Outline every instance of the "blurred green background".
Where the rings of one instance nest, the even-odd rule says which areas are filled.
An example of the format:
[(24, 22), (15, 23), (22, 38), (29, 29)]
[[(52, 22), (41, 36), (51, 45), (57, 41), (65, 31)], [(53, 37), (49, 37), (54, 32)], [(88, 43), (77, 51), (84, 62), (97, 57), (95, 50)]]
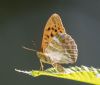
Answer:
[[(93, 66), (97, 68), (100, 67), (100, 16), (100, 0), (26, 0), (1, 0), (0, 3), (0, 85), (90, 85), (84, 83), (72, 81), (71, 80), (59, 79), (51, 77), (44, 77), (46, 76), (34, 78), (30, 76), (24, 75), (20, 73), (15, 72), (14, 69), (16, 68), (20, 69), (25, 70), (39, 69), (40, 64), (35, 52), (30, 52), (23, 49), (22, 46), (26, 46), (30, 48), (33, 48), (37, 50), (40, 48), (42, 37), (43, 30), (46, 23), (51, 14), (56, 13), (60, 14), (61, 17), (65, 28), (68, 33), (72, 35), (78, 45), (79, 52), (79, 56), (76, 65), (81, 66), (79, 65)], [(32, 41), (35, 41), (36, 45), (37, 46), (32, 46)], [(64, 65), (67, 67), (70, 65)]]

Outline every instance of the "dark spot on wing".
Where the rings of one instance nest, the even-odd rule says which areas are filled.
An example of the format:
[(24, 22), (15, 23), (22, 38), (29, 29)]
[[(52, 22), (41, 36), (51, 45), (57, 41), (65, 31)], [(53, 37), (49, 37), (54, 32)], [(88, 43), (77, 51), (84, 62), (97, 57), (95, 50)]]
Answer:
[(62, 33), (62, 31), (59, 32)]
[(49, 37), (49, 35), (45, 35), (47, 36), (48, 39)]
[(52, 29), (53, 30), (54, 30), (53, 26)]
[(59, 30), (60, 30), (59, 26), (58, 29)]
[(50, 26), (47, 30), (49, 31), (50, 30)]
[(51, 32), (51, 37), (53, 37), (54, 36)]
[(56, 32), (57, 32), (56, 28), (55, 31)]

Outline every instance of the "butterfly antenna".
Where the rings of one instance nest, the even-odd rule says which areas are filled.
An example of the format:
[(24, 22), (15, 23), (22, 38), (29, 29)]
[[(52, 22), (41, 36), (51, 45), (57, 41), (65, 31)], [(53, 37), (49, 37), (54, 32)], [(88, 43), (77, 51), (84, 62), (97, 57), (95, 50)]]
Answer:
[(36, 50), (28, 48), (24, 46), (21, 47), (27, 50), (35, 52), (34, 51), (36, 52)]
[(34, 41), (32, 41), (34, 48), (38, 48), (36, 46), (36, 42)]

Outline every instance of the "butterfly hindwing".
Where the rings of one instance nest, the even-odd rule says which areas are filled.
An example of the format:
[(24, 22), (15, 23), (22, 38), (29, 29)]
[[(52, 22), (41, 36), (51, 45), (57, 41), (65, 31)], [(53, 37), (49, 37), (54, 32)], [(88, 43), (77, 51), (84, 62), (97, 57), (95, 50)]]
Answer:
[(52, 38), (52, 40), (48, 45), (46, 48), (44, 53), (46, 53), (46, 55), (50, 58), (53, 63), (66, 64), (71, 63), (75, 63), (77, 59), (77, 46), (75, 42), (71, 36), (67, 34), (61, 33), (62, 34), (58, 34)]

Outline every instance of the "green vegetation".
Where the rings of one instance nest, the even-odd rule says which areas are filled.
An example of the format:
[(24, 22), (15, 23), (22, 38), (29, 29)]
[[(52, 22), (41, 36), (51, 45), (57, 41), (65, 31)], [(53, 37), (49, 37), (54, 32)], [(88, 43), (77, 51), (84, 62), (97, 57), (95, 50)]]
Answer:
[(60, 78), (68, 79), (72, 80), (77, 81), (88, 83), (96, 85), (100, 85), (100, 69), (95, 69), (97, 68), (91, 67), (82, 66), (80, 67), (77, 66), (73, 67), (65, 68), (65, 73), (60, 73), (55, 70), (55, 68), (50, 68), (44, 71), (35, 70), (29, 71), (23, 71), (15, 69), (16, 71), (28, 74), (34, 77), (43, 76), (50, 76)]

